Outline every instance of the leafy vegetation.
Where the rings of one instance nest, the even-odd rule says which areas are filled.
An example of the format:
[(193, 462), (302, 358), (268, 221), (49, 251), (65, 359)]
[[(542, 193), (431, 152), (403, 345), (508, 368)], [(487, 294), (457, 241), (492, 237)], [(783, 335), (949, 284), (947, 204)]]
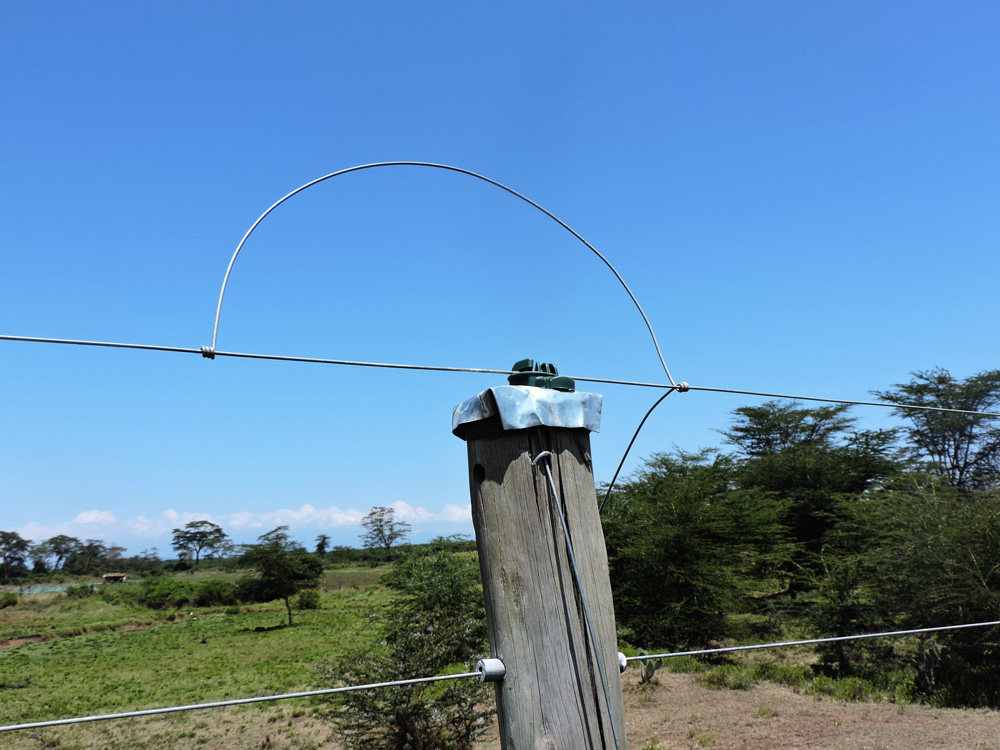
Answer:
[(236, 594), (242, 601), (259, 602), (281, 599), (286, 607), (289, 627), (293, 624), (291, 599), (299, 592), (316, 586), (322, 573), (322, 562), (316, 557), (308, 554), (302, 546), (289, 538), (287, 525), (279, 527), (260, 536), (257, 544), (246, 546), (241, 562), (255, 573), (240, 579)]
[[(391, 608), (378, 613), (383, 628), (377, 649), (356, 649), (345, 658), (320, 668), (321, 679), (327, 685), (360, 684), (474, 670), (475, 662), (488, 651), (484, 605), (476, 556), (454, 554), (441, 547), (424, 554), (410, 554), (382, 579), (398, 595)], [(366, 750), (389, 748), (396, 750), (468, 750), (475, 738), (488, 728), (492, 709), (482, 705), (489, 698), (481, 686), (467, 679), (420, 686), (338, 694), (332, 701), (332, 718), (350, 747)]]
[[(845, 407), (805, 408), (796, 404), (775, 402), (737, 409), (726, 437), (734, 454), (672, 452), (654, 455), (638, 474), (611, 494), (604, 519), (620, 634), (645, 648), (668, 644), (670, 650), (706, 647), (727, 639), (751, 640), (794, 632), (797, 637), (828, 636), (994, 621), (1000, 604), (1000, 421), (978, 414), (907, 412), (912, 426), (903, 432), (857, 430)], [(1000, 707), (1000, 633), (997, 628), (977, 628), (904, 639), (837, 642), (818, 646), (813, 678), (835, 679), (838, 691), (923, 698), (937, 705)], [(962, 382), (941, 369), (915, 375), (912, 382), (878, 394), (887, 401), (983, 411), (1000, 404), (1000, 371), (981, 373)], [(721, 685), (746, 682), (741, 673), (724, 670), (706, 679)]]

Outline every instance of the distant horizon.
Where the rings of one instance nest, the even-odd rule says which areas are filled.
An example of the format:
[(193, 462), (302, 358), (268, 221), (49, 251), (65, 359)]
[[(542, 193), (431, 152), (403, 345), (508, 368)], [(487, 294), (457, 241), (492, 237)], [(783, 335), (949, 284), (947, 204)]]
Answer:
[[(289, 537), (308, 548), (320, 534), (330, 536), (329, 547), (340, 546), (362, 548), (360, 541), (363, 530), (361, 522), (372, 506), (363, 511), (355, 509), (342, 510), (336, 506), (318, 509), (307, 503), (296, 510), (283, 509), (269, 513), (241, 513), (216, 516), (167, 510), (154, 520), (140, 515), (131, 519), (117, 519), (113, 513), (96, 509), (82, 512), (68, 522), (46, 525), (34, 522), (19, 528), (5, 528), (0, 530), (13, 531), (32, 543), (39, 543), (60, 534), (80, 539), (100, 539), (106, 546), (125, 547), (124, 557), (138, 556), (145, 550), (156, 549), (160, 558), (165, 560), (164, 551), (172, 552), (172, 531), (194, 521), (207, 520), (220, 526), (234, 545), (252, 544), (262, 535), (280, 526), (289, 526)], [(390, 506), (395, 512), (396, 519), (410, 524), (412, 528), (406, 540), (415, 543), (423, 543), (440, 536), (459, 534), (474, 536), (470, 506), (445, 505), (437, 514), (399, 500)], [(324, 519), (337, 525), (321, 526)]]

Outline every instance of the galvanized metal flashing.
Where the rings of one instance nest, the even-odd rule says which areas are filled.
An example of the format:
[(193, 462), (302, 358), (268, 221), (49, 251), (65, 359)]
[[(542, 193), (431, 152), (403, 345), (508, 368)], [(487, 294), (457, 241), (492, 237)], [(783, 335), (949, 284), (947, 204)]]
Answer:
[(577, 391), (566, 392), (530, 386), (509, 385), (492, 387), (465, 401), (455, 408), (453, 414), (453, 434), (463, 438), (463, 426), (498, 416), (503, 430), (517, 430), (540, 426), (574, 429), (582, 428), (592, 432), (599, 432), (603, 398), (601, 394)]

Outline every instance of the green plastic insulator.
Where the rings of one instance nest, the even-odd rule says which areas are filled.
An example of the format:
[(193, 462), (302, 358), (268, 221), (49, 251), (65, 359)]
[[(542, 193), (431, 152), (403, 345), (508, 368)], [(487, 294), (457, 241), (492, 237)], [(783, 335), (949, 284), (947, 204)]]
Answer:
[(515, 372), (508, 376), (508, 382), (512, 385), (524, 385), (570, 392), (575, 390), (575, 383), (572, 378), (559, 375), (557, 367), (551, 363), (537, 363), (532, 359), (528, 358), (516, 362), (511, 369)]

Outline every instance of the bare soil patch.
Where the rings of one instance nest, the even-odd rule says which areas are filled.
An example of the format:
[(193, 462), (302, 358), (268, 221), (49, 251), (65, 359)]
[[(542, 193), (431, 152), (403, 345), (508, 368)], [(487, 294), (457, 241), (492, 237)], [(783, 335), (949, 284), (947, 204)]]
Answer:
[(1000, 712), (984, 710), (940, 709), (913, 704), (869, 703), (848, 703), (810, 696), (779, 685), (763, 682), (747, 690), (710, 690), (700, 683), (694, 675), (659, 673), (656, 687), (638, 686), (638, 672), (624, 675), (628, 739), (632, 750), (658, 745), (666, 750), (686, 750), (709, 747), (719, 750), (797, 750), (805, 748), (826, 748), (842, 750), (961, 750), (1000, 749)]
[(6, 649), (15, 648), (28, 643), (34, 643), (46, 640), (46, 637), (41, 635), (30, 636), (0, 640), (0, 650)]

